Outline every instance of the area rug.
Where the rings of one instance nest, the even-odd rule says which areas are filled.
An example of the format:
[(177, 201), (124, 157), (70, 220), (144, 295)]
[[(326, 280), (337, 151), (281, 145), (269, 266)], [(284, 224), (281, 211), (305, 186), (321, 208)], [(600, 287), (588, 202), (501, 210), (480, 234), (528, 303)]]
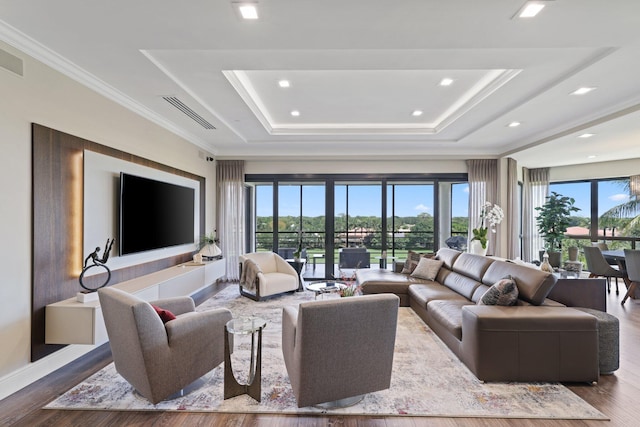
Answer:
[[(539, 383), (482, 383), (467, 369), (410, 308), (400, 308), (391, 389), (368, 394), (359, 404), (344, 409), (326, 410), (313, 407), (298, 408), (288, 378), (281, 351), (281, 325), (282, 307), (313, 300), (315, 296), (310, 291), (287, 294), (259, 302), (240, 297), (236, 286), (230, 286), (198, 307), (199, 312), (223, 306), (230, 309), (234, 316), (255, 315), (268, 320), (263, 336), (262, 386), (261, 403), (245, 395), (223, 400), (223, 365), (219, 366), (204, 377), (204, 384), (187, 395), (153, 405), (136, 393), (111, 364), (64, 394), (45, 407), (51, 409), (84, 409), (124, 411), (185, 411), (298, 414), (332, 414), (459, 417), (577, 419), (607, 420), (606, 416), (588, 404), (561, 384)], [(236, 340), (233, 358), (234, 370), (239, 381), (245, 381), (248, 368), (250, 340)]]

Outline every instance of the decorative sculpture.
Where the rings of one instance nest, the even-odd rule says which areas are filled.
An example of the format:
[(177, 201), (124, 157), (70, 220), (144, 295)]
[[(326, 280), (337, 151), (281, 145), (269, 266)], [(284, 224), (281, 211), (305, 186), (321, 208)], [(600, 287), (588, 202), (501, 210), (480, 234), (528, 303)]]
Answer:
[[(79, 278), (79, 282), (82, 287), (90, 292), (94, 292), (107, 285), (111, 277), (111, 271), (106, 265), (115, 239), (109, 239), (108, 237), (102, 257), (98, 258), (101, 247), (96, 247), (95, 251), (90, 254), (85, 258), (82, 272)], [(100, 286), (94, 287), (85, 286), (83, 278), (88, 270), (95, 267), (101, 267), (105, 269), (107, 274), (106, 280)]]

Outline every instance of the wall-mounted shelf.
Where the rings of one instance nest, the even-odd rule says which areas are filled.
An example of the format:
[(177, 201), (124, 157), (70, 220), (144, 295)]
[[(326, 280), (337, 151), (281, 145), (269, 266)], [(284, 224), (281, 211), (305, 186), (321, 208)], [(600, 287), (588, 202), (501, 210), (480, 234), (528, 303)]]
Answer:
[[(177, 296), (192, 295), (214, 282), (225, 274), (225, 261), (221, 259), (200, 264), (186, 263), (113, 285), (114, 287), (135, 295), (140, 298), (148, 301)], [(99, 301), (92, 301), (81, 304), (75, 297), (47, 305), (45, 311), (45, 344), (83, 344), (98, 345), (108, 341)]]

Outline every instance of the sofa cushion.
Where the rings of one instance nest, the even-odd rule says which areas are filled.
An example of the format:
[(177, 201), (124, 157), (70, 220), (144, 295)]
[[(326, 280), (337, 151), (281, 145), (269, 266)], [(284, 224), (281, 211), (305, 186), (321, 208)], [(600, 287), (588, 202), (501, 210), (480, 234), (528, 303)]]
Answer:
[(433, 282), (428, 284), (416, 284), (409, 286), (408, 292), (411, 298), (422, 307), (426, 308), (429, 302), (437, 300), (455, 300), (465, 302), (468, 304), (472, 303), (469, 300), (452, 290), (438, 283)]
[[(489, 266), (495, 261), (489, 257), (467, 253), (461, 253), (460, 255), (453, 264), (452, 271), (457, 272), (473, 279), (479, 282), (481, 282)], [(494, 280), (491, 284), (496, 282)], [(505, 277), (506, 275), (501, 276)]]
[(415, 269), (419, 263), (422, 258), (430, 258), (434, 256), (432, 253), (419, 253), (412, 251), (408, 251), (407, 258), (403, 266), (401, 273), (406, 274), (411, 274)]
[(421, 258), (418, 264), (414, 270), (411, 274), (411, 276), (428, 280), (434, 280), (443, 264), (443, 260), (436, 260), (425, 258)]
[(479, 305), (493, 305), (510, 306), (516, 304), (518, 297), (518, 289), (514, 280), (510, 277), (500, 280), (490, 287), (483, 295), (478, 302)]
[[(483, 284), (461, 273), (452, 271), (445, 274), (438, 274), (438, 282), (456, 292), (469, 300), (471, 300), (476, 289)], [(443, 268), (441, 271), (447, 270)]]
[(452, 269), (452, 267), (457, 258), (460, 256), (461, 252), (459, 251), (448, 248), (440, 248), (436, 254), (435, 258), (444, 261), (444, 266), (448, 269)]
[(469, 301), (465, 300), (436, 300), (428, 303), (427, 310), (432, 319), (438, 323), (459, 340), (462, 340), (462, 307), (473, 304)]
[(388, 270), (372, 269), (361, 269), (356, 271), (356, 284), (360, 286), (364, 294), (383, 293), (406, 294), (410, 285), (417, 284), (431, 283), (431, 281), (410, 276), (406, 274), (395, 273)]
[(519, 298), (534, 305), (539, 305), (543, 303), (556, 282), (556, 278), (551, 274), (540, 270), (502, 261), (494, 261), (488, 268), (482, 279), (483, 283), (489, 286), (503, 278), (509, 275), (515, 280), (519, 293)]

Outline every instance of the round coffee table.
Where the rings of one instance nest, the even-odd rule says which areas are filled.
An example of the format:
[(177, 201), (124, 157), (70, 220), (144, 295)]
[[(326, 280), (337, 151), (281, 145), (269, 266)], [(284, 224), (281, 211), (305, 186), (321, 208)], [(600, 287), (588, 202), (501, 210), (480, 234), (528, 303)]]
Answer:
[(346, 283), (338, 281), (319, 281), (321, 282), (316, 282), (306, 285), (306, 289), (315, 292), (315, 298), (317, 299), (318, 295), (322, 295), (330, 293), (338, 293), (341, 289), (345, 289), (348, 285)]

